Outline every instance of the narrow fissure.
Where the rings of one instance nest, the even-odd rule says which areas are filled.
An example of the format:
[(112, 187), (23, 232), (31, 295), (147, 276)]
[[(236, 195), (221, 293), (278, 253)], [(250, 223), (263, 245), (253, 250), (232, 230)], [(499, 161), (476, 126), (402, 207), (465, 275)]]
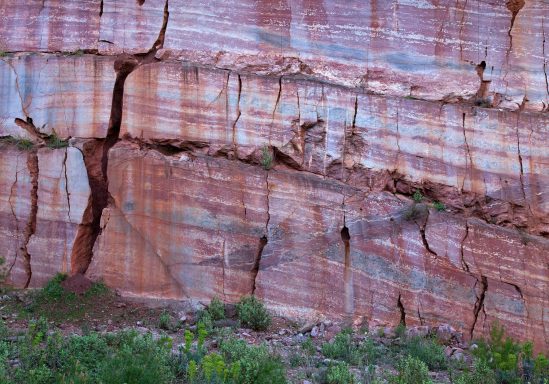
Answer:
[(465, 173), (463, 180), (462, 187), (462, 191), (463, 193), (466, 178), (467, 176), (467, 170), (469, 167), (470, 173), (470, 181), (472, 182), (473, 160), (470, 152), (470, 148), (467, 140), (466, 131), (465, 125), (466, 113), (462, 113), (462, 125), (464, 141), (465, 146), (466, 150)]
[(399, 308), (400, 314), (400, 324), (406, 326), (406, 314), (405, 309), (402, 302), (401, 297), (401, 295), (400, 292), (397, 301), (397, 307)]
[(350, 241), (351, 237), (347, 226), (346, 227), (345, 223), (340, 233), (341, 234), (341, 238), (344, 244), (344, 294), (345, 298), (344, 309), (347, 316), (351, 316), (354, 312), (354, 298), (353, 279), (351, 263), (350, 245)]
[(66, 165), (68, 154), (68, 149), (65, 149), (65, 153), (63, 161), (63, 167), (65, 183), (65, 191), (68, 210), (67, 214), (69, 223), (73, 223), (71, 221), (71, 213), (70, 196), (68, 184), (67, 169), (67, 165)]
[(255, 259), (254, 265), (251, 272), (253, 284), (252, 286), (252, 290), (251, 294), (253, 295), (255, 294), (256, 286), (256, 280), (259, 270), (263, 251), (268, 242), (267, 236), (265, 235), (260, 238), (259, 242), (259, 246), (256, 258)]
[(27, 165), (31, 178), (31, 208), (29, 218), (25, 230), (24, 242), (20, 250), (21, 250), (25, 263), (24, 267), (27, 274), (27, 279), (23, 288), (28, 288), (32, 277), (31, 255), (28, 250), (28, 244), (32, 235), (35, 233), (38, 208), (38, 184), (39, 168), (37, 152), (32, 150), (28, 155), (27, 160)]
[(232, 136), (233, 148), (236, 156), (237, 153), (236, 136), (236, 126), (241, 116), (240, 104), (242, 88), (242, 82), (240, 74), (237, 74), (238, 84), (237, 104), (236, 109), (236, 113), (237, 113), (235, 121), (233, 122), (232, 129)]
[(482, 275), (481, 274), (481, 279), (480, 281), (476, 280), (481, 284), (481, 292), (479, 296), (478, 295), (477, 300), (474, 307), (474, 318), (472, 326), (470, 330), (470, 337), (472, 340), (475, 327), (478, 320), (478, 316), (481, 310), (484, 310), (484, 305), (485, 295), (487, 291), (488, 287), (487, 277)]

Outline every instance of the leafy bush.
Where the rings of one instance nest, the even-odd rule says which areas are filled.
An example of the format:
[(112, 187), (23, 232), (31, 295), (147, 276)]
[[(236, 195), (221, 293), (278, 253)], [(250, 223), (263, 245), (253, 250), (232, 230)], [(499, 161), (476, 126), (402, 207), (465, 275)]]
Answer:
[(496, 384), (496, 380), (494, 372), (489, 368), (485, 361), (481, 360), (477, 360), (474, 364), (473, 371), (471, 372), (467, 372), (460, 376), (455, 382), (455, 384)]
[(212, 320), (215, 321), (225, 319), (225, 308), (223, 302), (216, 297), (214, 297), (211, 301), (209, 306), (207, 308)]
[(403, 348), (406, 354), (419, 360), (426, 364), (429, 369), (435, 369), (435, 370), (447, 368), (448, 364), (444, 351), (444, 348), (433, 339), (431, 338), (424, 338), (415, 336), (410, 338), (405, 341)]
[(326, 380), (328, 384), (352, 384), (355, 382), (355, 378), (353, 374), (349, 370), (349, 368), (347, 364), (343, 362), (339, 362), (339, 363), (328, 368), (326, 376)]
[(267, 145), (266, 145), (262, 147), (261, 162), (261, 164), (265, 170), (269, 170), (272, 166), (273, 158), (271, 151)]
[(238, 363), (240, 370), (238, 384), (284, 384), (286, 383), (284, 366), (280, 357), (269, 352), (265, 345), (257, 346), (249, 345), (244, 341), (231, 338), (221, 343), (220, 349), (228, 362), (233, 364)]
[(423, 200), (423, 196), (419, 190), (416, 190), (413, 195), (413, 199), (415, 203), (419, 203)]
[(343, 360), (354, 365), (358, 365), (363, 363), (374, 364), (378, 357), (378, 348), (376, 347), (371, 339), (366, 339), (363, 343), (359, 344), (354, 343), (352, 339), (352, 329), (346, 329), (337, 334), (332, 342), (324, 343), (322, 346), (322, 354), (329, 358)]
[(429, 377), (429, 372), (426, 364), (419, 360), (411, 356), (407, 356), (397, 364), (398, 375), (394, 376), (390, 378), (391, 383), (396, 384), (431, 384), (432, 382)]
[(49, 136), (47, 137), (46, 141), (46, 145), (48, 148), (55, 149), (64, 148), (68, 146), (68, 140), (65, 140), (61, 138), (54, 132)]
[(261, 301), (260, 301), (253, 296), (247, 296), (242, 298), (236, 306), (237, 314), (243, 325), (248, 326), (255, 330), (266, 330), (271, 323), (271, 317)]
[(172, 323), (170, 314), (164, 310), (159, 317), (159, 327), (160, 329), (169, 330), (172, 328)]
[(23, 150), (29, 150), (33, 148), (34, 146), (34, 142), (26, 138), (9, 136), (1, 139), (1, 141), (10, 144), (15, 145), (18, 149)]
[(433, 207), (438, 211), (441, 212), (446, 210), (446, 206), (441, 202), (440, 201), (436, 201), (433, 203)]
[(481, 340), (477, 343), (478, 347), (473, 352), (474, 356), (478, 359), (485, 362), (496, 374), (496, 381), (502, 383), (513, 383), (519, 380), (518, 364), (521, 356), (522, 348), (520, 344), (516, 343), (509, 337), (505, 337), (505, 333), (504, 328), (495, 323), (490, 330), (490, 338), (487, 340)]

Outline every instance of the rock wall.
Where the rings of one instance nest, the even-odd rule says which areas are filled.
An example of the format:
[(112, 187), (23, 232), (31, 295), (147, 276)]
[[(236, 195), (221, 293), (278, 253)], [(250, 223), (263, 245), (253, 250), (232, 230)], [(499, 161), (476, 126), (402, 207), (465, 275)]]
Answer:
[[(533, 340), (537, 349), (549, 348), (549, 93), (545, 39), (549, 8), (542, 0), (483, 1), (245, 1), (115, 0), (67, 2), (34, 0), (27, 4), (5, 0), (0, 6), (0, 169), (0, 238), (8, 283), (21, 287), (40, 286), (57, 272), (83, 273), (133, 297), (207, 301), (215, 295), (231, 302), (246, 294), (255, 294), (281, 315), (303, 318), (331, 317), (373, 324), (451, 324), (472, 338), (486, 334), (494, 320), (504, 325), (513, 337)], [(68, 139), (68, 147), (51, 143)]]

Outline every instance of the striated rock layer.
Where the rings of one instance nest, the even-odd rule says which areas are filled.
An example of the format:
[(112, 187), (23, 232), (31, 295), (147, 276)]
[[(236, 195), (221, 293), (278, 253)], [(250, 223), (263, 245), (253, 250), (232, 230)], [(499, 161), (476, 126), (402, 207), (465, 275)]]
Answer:
[(114, 0), (70, 2), (4, 0), (0, 6), (0, 240), (6, 282), (19, 287), (38, 287), (58, 272), (86, 273), (131, 297), (207, 301), (216, 295), (230, 302), (250, 293), (262, 298), (272, 310), (290, 317), (317, 319), (323, 316), (373, 324), (426, 324), (449, 323), (471, 338), (485, 335), (495, 320), (504, 325), (512, 337), (533, 340), (536, 350), (549, 348), (549, 135), (546, 30), (549, 8), (544, 1), (409, 1), (405, 2), (311, 1), (250, 1)]

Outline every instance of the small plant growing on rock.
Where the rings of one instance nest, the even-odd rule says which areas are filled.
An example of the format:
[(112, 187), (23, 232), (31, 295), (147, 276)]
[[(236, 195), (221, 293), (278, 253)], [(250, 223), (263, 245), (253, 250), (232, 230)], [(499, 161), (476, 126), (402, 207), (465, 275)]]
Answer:
[(271, 151), (267, 145), (266, 145), (262, 147), (261, 162), (262, 167), (266, 170), (267, 170), (271, 169), (273, 160), (273, 156)]
[(171, 329), (171, 318), (168, 312), (165, 311), (160, 315), (159, 320), (159, 327), (160, 329), (169, 330)]
[(25, 138), (19, 137), (8, 136), (1, 139), (1, 141), (10, 144), (14, 145), (20, 150), (30, 150), (33, 148), (34, 144), (31, 140)]
[(397, 366), (398, 374), (390, 378), (390, 383), (395, 384), (433, 384), (429, 377), (429, 373), (427, 365), (421, 361), (413, 357), (409, 356), (400, 361)]
[(419, 203), (423, 200), (423, 196), (419, 190), (416, 190), (413, 195), (413, 200), (415, 203)]
[(247, 296), (242, 298), (236, 306), (237, 314), (243, 325), (248, 326), (255, 330), (266, 330), (271, 323), (271, 317), (261, 301), (260, 301), (253, 296)]
[(216, 297), (214, 297), (211, 301), (209, 306), (207, 308), (212, 320), (215, 321), (225, 319), (225, 308), (223, 302), (221, 302), (221, 300)]
[(328, 368), (326, 376), (326, 382), (329, 384), (351, 384), (355, 383), (355, 379), (354, 375), (350, 372), (347, 364), (343, 362), (339, 362), (339, 363)]
[(68, 140), (65, 140), (61, 138), (54, 132), (46, 139), (46, 144), (48, 148), (55, 149), (64, 148), (68, 146)]
[(446, 209), (445, 205), (441, 202), (440, 201), (436, 201), (433, 203), (433, 207), (438, 211), (441, 212), (446, 210)]

